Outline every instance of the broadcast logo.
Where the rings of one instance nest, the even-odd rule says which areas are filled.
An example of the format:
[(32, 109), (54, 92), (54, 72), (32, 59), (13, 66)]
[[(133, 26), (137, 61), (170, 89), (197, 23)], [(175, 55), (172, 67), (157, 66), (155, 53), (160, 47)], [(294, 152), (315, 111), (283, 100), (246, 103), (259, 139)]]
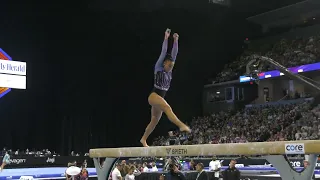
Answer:
[(293, 144), (285, 144), (285, 154), (305, 154), (305, 147), (303, 143), (297, 143)]

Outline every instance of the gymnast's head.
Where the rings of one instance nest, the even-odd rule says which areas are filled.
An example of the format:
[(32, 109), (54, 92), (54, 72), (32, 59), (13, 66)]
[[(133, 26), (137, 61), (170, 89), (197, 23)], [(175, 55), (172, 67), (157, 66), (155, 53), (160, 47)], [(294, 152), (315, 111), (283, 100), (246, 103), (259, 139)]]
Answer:
[(168, 72), (172, 71), (172, 70), (174, 66), (174, 61), (171, 55), (169, 54), (167, 54), (164, 60), (163, 67), (164, 67), (164, 71)]

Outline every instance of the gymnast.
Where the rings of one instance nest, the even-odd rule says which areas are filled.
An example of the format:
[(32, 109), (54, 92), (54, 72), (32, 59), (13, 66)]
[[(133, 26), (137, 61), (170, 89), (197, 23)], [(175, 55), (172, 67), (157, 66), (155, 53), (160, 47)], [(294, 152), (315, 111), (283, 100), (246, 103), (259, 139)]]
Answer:
[(6, 150), (4, 157), (3, 156), (3, 161), (1, 167), (0, 166), (0, 171), (2, 171), (6, 165), (10, 163), (10, 156)]
[(164, 98), (168, 90), (169, 90), (172, 77), (172, 72), (178, 52), (178, 42), (179, 36), (176, 32), (173, 35), (174, 42), (171, 54), (167, 54), (168, 39), (169, 39), (171, 31), (170, 29), (165, 30), (164, 42), (163, 40), (162, 50), (159, 58), (155, 65), (154, 74), (154, 87), (151, 93), (148, 98), (148, 101), (151, 106), (151, 120), (146, 128), (144, 133), (140, 141), (144, 147), (148, 147), (147, 139), (154, 129), (158, 123), (161, 117), (163, 112), (167, 115), (168, 119), (177, 126), (179, 127), (180, 131), (190, 133), (191, 129), (177, 118), (169, 104), (168, 104)]

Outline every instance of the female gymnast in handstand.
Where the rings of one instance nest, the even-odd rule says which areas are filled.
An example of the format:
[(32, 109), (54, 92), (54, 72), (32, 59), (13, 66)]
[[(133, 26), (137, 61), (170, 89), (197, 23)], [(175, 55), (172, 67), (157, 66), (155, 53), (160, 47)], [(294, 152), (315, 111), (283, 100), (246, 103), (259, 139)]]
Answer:
[(165, 33), (162, 49), (160, 56), (158, 60), (155, 65), (154, 74), (154, 87), (151, 93), (148, 98), (148, 101), (151, 106), (151, 120), (146, 128), (143, 136), (140, 141), (144, 147), (148, 147), (147, 139), (154, 129), (158, 123), (161, 117), (163, 112), (165, 113), (170, 121), (179, 127), (180, 131), (186, 132), (190, 133), (191, 131), (189, 127), (179, 120), (172, 110), (170, 106), (164, 98), (166, 93), (169, 89), (172, 77), (172, 71), (178, 52), (178, 43), (179, 35), (176, 33), (174, 33), (173, 38), (174, 38), (174, 42), (171, 54), (167, 54), (168, 39), (170, 36), (171, 30), (167, 29)]

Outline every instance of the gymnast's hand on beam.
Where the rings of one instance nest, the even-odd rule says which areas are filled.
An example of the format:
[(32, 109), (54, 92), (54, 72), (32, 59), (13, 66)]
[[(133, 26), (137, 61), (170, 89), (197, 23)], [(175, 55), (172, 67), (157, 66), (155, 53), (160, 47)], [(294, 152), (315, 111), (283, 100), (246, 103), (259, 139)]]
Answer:
[(174, 41), (178, 41), (179, 37), (178, 33), (174, 33), (173, 35)]
[(171, 29), (166, 29), (165, 33), (165, 37), (163, 38), (168, 39), (170, 37)]

